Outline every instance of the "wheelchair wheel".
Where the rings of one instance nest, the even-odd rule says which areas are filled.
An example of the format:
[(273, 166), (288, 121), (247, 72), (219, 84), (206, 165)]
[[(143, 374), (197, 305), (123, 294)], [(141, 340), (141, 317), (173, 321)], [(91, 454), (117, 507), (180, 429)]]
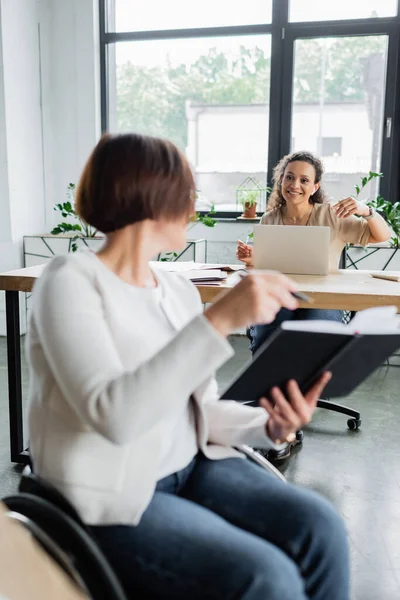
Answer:
[[(95, 541), (81, 525), (77, 523), (69, 516), (47, 501), (31, 494), (20, 494), (13, 496), (6, 497), (2, 501), (10, 510), (27, 518), (43, 532), (65, 555), (64, 560), (60, 560), (60, 556), (52, 549), (51, 544), (44, 543), (44, 536), (36, 535), (38, 541), (44, 548), (73, 579), (81, 585), (92, 600), (127, 600), (121, 586), (109, 564)], [(35, 535), (33, 527), (31, 533)]]

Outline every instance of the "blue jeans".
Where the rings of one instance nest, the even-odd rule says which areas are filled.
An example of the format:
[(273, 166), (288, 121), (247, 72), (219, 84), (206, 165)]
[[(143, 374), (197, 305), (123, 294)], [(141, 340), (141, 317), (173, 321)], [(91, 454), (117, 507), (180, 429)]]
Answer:
[(293, 311), (283, 308), (278, 313), (275, 319), (272, 323), (263, 325), (253, 325), (250, 329), (250, 336), (251, 340), (250, 349), (252, 353), (256, 352), (267, 339), (284, 321), (293, 320), (325, 320), (342, 322), (343, 318), (343, 311), (337, 310), (313, 309), (298, 309)]
[(248, 460), (233, 458), (211, 461), (199, 453), (187, 468), (160, 481), (149, 505), (137, 526), (110, 525), (92, 527), (92, 531), (120, 579), (129, 598), (151, 599), (160, 598), (189, 600), (307, 600), (349, 600), (349, 569), (347, 537), (343, 522), (327, 501), (313, 492), (284, 483)]

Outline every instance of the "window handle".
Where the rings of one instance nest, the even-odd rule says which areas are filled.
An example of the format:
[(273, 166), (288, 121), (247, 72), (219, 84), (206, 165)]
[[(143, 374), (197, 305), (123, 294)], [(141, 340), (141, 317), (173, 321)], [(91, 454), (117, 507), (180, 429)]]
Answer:
[(388, 117), (387, 119), (386, 117), (386, 137), (387, 139), (391, 138), (392, 128), (392, 118)]

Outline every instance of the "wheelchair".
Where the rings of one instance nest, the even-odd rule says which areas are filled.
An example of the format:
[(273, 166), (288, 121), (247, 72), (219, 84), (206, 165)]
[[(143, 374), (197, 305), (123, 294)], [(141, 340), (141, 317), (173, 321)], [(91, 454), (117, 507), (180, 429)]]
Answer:
[[(82, 521), (74, 508), (60, 492), (46, 481), (34, 474), (28, 465), (23, 471), (18, 494), (6, 497), (1, 500), (9, 509), (7, 516), (17, 521), (28, 530), (45, 551), (66, 573), (81, 591), (91, 600), (128, 600), (113, 570), (88, 528)], [(248, 458), (281, 480), (286, 481), (284, 476), (258, 452), (249, 446), (243, 445), (236, 448)]]
[(23, 472), (18, 494), (6, 497), (2, 500), (9, 510), (8, 517), (17, 521), (28, 530), (45, 551), (67, 574), (82, 592), (92, 600), (128, 600), (114, 572), (94, 539), (71, 504), (51, 485), (31, 472), (30, 468), (26, 467)]

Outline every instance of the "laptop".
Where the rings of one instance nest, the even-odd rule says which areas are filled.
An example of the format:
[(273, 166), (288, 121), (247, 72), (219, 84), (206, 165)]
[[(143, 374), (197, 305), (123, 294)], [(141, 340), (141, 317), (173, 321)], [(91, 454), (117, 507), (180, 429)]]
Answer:
[(286, 274), (319, 275), (327, 275), (329, 266), (330, 227), (315, 226), (256, 225), (254, 229), (254, 245), (253, 249), (254, 267), (260, 269), (276, 270)]

